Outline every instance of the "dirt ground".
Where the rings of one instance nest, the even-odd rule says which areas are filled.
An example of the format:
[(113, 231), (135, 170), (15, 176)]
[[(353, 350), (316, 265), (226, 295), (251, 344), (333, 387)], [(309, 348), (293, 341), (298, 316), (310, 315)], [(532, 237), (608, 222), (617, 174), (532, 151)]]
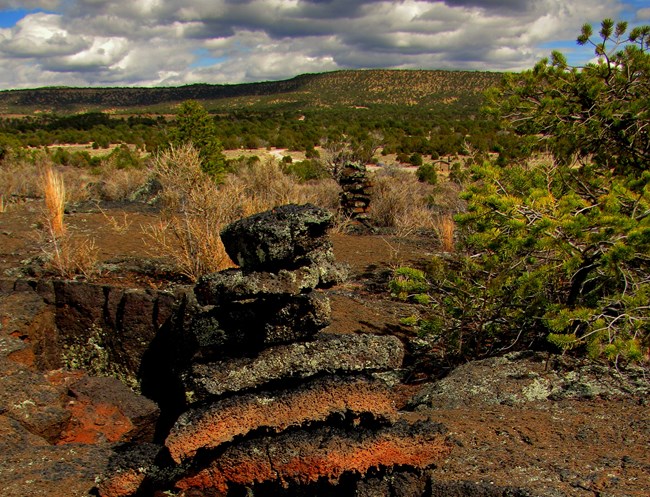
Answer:
[[(509, 360), (465, 364), (435, 384), (432, 379), (440, 375), (435, 371), (405, 372), (406, 385), (401, 386), (403, 403), (446, 425), (456, 446), (449, 458), (432, 471), (434, 478), (441, 482), (468, 482), (528, 489), (533, 496), (650, 496), (650, 409), (648, 405), (650, 377), (645, 369), (619, 373), (592, 369), (578, 362), (554, 367), (556, 360), (544, 360), (538, 356), (512, 356)], [(329, 290), (332, 303), (332, 332), (394, 333), (405, 341), (409, 351), (417, 340), (399, 321), (414, 311), (408, 305), (391, 299), (385, 288), (391, 269), (403, 264), (421, 264), (434, 250), (433, 241), (426, 239), (400, 239), (386, 235), (356, 235), (336, 234), (332, 237), (337, 260), (350, 264), (351, 276), (348, 282)], [(170, 283), (161, 280), (160, 275), (135, 271), (112, 271), (110, 263), (159, 256), (146, 242), (143, 227), (158, 221), (157, 213), (136, 206), (103, 205), (101, 210), (95, 208), (71, 209), (65, 220), (74, 236), (94, 238), (98, 260), (106, 265), (98, 277), (114, 284), (158, 287)], [(38, 242), (42, 207), (39, 201), (29, 200), (0, 212), (0, 276), (7, 278), (17, 277), (22, 269), (31, 267), (29, 261), (43, 253)], [(162, 268), (165, 258), (157, 258)]]

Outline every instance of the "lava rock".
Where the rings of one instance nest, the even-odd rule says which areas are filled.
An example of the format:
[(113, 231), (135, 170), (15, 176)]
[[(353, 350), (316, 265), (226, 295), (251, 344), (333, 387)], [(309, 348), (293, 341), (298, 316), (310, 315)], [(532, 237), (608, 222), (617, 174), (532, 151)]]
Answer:
[(424, 421), (411, 424), (403, 422), (376, 431), (368, 430), (357, 427), (352, 431), (327, 427), (314, 430), (302, 430), (284, 433), (276, 437), (264, 437), (248, 440), (228, 448), (205, 468), (183, 478), (176, 483), (176, 487), (185, 491), (192, 489), (214, 489), (225, 494), (232, 485), (261, 483), (269, 481), (277, 481), (285, 485), (310, 483), (322, 479), (335, 481), (347, 473), (365, 474), (372, 468), (399, 466), (417, 469), (423, 469), (441, 460), (451, 452), (451, 446), (445, 439), (443, 425)]
[(124, 447), (110, 458), (106, 473), (99, 483), (97, 489), (100, 497), (125, 497), (134, 495), (140, 491), (147, 477), (156, 472), (157, 468), (156, 460), (161, 450), (160, 446), (150, 443), (144, 444), (128, 445)]
[(141, 395), (135, 393), (115, 378), (101, 377), (84, 377), (68, 386), (68, 393), (74, 400), (69, 403), (68, 408), (73, 415), (61, 438), (61, 442), (66, 443), (76, 442), (85, 443), (96, 443), (101, 441), (118, 442), (136, 441), (141, 442), (149, 442), (153, 440), (156, 424), (160, 411), (154, 402)]
[(333, 215), (329, 212), (310, 204), (301, 205), (289, 204), (245, 218), (229, 225), (222, 231), (221, 238), (227, 253), (239, 266), (248, 269), (259, 269), (273, 272), (279, 269), (304, 265), (310, 258), (311, 254), (331, 246), (326, 234), (333, 224)]
[(213, 449), (238, 437), (245, 436), (256, 430), (280, 432), (290, 427), (297, 427), (308, 423), (323, 422), (336, 413), (340, 418), (350, 414), (356, 417), (365, 414), (376, 420), (394, 421), (396, 414), (393, 396), (383, 382), (355, 376), (348, 377), (332, 376), (315, 380), (293, 389), (269, 391), (228, 398), (208, 405), (187, 411), (178, 419), (165, 443), (173, 459), (178, 463), (194, 457), (199, 450)]
[(335, 263), (331, 250), (318, 255), (310, 265), (300, 267), (292, 270), (286, 269), (281, 269), (275, 273), (270, 272), (246, 271), (239, 269), (229, 269), (201, 277), (194, 289), (197, 300), (201, 305), (226, 305), (237, 301), (281, 295), (299, 295), (320, 287), (327, 287), (343, 282), (347, 277), (347, 267)]
[(47, 382), (43, 375), (29, 370), (23, 366), (0, 356), (0, 413), (3, 413), (19, 422), (30, 432), (42, 437), (52, 443), (56, 442), (71, 416), (70, 412), (65, 409), (66, 396), (64, 389), (56, 387)]
[(195, 363), (183, 376), (187, 399), (190, 403), (221, 395), (228, 392), (236, 392), (261, 386), (267, 383), (285, 378), (307, 378), (322, 374), (331, 374), (396, 369), (401, 366), (405, 354), (403, 344), (395, 336), (382, 336), (367, 334), (321, 334), (317, 340), (311, 342), (295, 343), (268, 348), (255, 357), (245, 357), (207, 363)]
[(190, 332), (201, 349), (201, 356), (236, 356), (253, 354), (265, 347), (300, 340), (309, 340), (320, 330), (330, 324), (331, 310), (328, 297), (319, 293), (312, 292), (304, 295), (289, 296), (281, 295), (240, 302), (234, 302), (227, 306), (220, 306), (195, 316), (190, 327)]

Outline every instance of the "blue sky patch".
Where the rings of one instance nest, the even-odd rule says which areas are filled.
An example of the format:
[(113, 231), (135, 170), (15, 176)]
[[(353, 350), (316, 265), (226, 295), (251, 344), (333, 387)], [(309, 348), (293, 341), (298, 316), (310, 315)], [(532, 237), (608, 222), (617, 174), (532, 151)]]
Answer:
[(42, 12), (42, 10), (15, 9), (14, 9), (10, 10), (0, 10), (0, 28), (5, 28), (12, 27), (19, 21), (27, 15), (37, 12)]
[(215, 57), (211, 56), (209, 51), (204, 48), (200, 48), (193, 51), (192, 53), (197, 56), (196, 60), (190, 64), (190, 68), (196, 68), (207, 67), (215, 65), (223, 62), (227, 60), (227, 57)]

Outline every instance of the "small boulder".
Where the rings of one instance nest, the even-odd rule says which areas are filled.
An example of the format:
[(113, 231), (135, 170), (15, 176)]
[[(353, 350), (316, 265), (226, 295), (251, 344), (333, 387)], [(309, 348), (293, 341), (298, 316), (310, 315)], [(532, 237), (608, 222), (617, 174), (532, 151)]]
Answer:
[(272, 272), (279, 269), (300, 266), (310, 259), (311, 254), (331, 246), (326, 234), (333, 224), (333, 217), (330, 212), (310, 204), (301, 205), (289, 204), (242, 219), (229, 225), (222, 231), (221, 236), (226, 252), (240, 266), (247, 269), (259, 269)]

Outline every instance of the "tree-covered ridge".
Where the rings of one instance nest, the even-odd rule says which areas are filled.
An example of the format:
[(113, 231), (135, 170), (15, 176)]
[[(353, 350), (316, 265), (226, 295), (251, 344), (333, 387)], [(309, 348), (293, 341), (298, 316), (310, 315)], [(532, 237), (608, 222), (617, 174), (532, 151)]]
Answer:
[(0, 91), (0, 113), (30, 113), (38, 111), (61, 112), (119, 110), (163, 112), (172, 110), (174, 105), (187, 100), (198, 100), (210, 111), (253, 107), (268, 108), (359, 106), (386, 104), (409, 106), (418, 105), (430, 106), (459, 101), (475, 104), (484, 90), (498, 83), (501, 77), (500, 73), (455, 71), (409, 70), (346, 70), (327, 73), (301, 75), (285, 81), (224, 85), (196, 84), (178, 87), (144, 88), (48, 88)]

